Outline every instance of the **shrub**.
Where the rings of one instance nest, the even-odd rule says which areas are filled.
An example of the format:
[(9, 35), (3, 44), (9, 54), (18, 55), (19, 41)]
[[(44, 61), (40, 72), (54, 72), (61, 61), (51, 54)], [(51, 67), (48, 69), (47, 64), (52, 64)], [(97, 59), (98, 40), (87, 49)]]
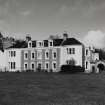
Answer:
[(27, 70), (25, 71), (27, 72), (34, 72), (34, 70), (29, 70), (31, 69)]
[(84, 68), (80, 66), (68, 65), (62, 65), (61, 67), (61, 71), (59, 72), (64, 73), (73, 73), (84, 72), (86, 70)]

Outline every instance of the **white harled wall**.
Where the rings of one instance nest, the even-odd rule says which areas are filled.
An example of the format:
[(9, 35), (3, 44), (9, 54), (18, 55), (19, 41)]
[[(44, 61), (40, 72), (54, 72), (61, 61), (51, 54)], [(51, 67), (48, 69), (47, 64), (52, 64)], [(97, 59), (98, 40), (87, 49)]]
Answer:
[(8, 67), (7, 59), (8, 61), (7, 54), (7, 50), (3, 51), (5, 52), (0, 51), (0, 71), (5, 71)]
[[(72, 59), (72, 58), (76, 61), (76, 65), (83, 66), (82, 63), (83, 65), (82, 59), (83, 61), (82, 56), (82, 45), (68, 45), (70, 46), (65, 46), (61, 47), (60, 58), (61, 56), (60, 61), (60, 65), (66, 64), (66, 61)], [(75, 54), (67, 54), (67, 48), (75, 48)]]
[[(21, 70), (21, 49), (9, 49), (8, 52), (7, 56), (8, 54), (8, 63), (9, 71), (14, 71)], [(9, 66), (9, 62), (16, 62), (16, 68), (15, 69), (11, 69)], [(9, 54), (9, 51), (16, 51), (16, 56), (15, 57), (11, 57)]]

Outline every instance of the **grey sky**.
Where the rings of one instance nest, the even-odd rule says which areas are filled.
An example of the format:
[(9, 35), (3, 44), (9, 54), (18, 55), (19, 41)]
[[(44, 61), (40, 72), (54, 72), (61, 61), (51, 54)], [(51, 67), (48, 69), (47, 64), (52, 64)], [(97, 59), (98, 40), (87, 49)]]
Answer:
[(88, 31), (95, 30), (100, 30), (104, 32), (105, 32), (105, 0), (0, 0), (0, 30), (7, 33), (11, 36), (15, 35), (17, 37), (25, 37), (25, 34), (29, 33), (30, 34), (31, 34), (34, 39), (44, 39), (53, 34), (60, 34), (64, 32), (65, 30), (72, 34), (71, 36), (77, 37), (78, 38), (82, 38)]

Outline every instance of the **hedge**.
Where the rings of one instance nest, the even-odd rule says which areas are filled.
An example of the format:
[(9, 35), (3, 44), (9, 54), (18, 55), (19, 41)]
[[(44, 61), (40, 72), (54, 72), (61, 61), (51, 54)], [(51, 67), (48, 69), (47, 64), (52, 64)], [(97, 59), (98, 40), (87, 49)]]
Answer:
[(62, 65), (61, 67), (61, 71), (59, 72), (64, 73), (73, 73), (84, 72), (85, 70), (83, 67), (79, 66), (67, 65)]

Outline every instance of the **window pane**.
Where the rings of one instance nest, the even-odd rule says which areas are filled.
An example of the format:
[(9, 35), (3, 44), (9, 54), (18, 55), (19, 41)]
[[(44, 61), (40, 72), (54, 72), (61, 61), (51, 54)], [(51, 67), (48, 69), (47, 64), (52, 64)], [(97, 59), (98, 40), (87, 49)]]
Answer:
[(37, 58), (40, 59), (42, 58), (42, 53), (43, 52), (39, 51), (37, 53)]
[(34, 64), (32, 64), (32, 69), (34, 69)]
[(14, 58), (16, 55), (16, 51), (14, 51)]
[(29, 47), (31, 47), (31, 43), (29, 43)]
[(32, 53), (32, 58), (35, 58), (35, 53)]
[(71, 49), (73, 50), (73, 54), (75, 54), (75, 48)]
[(13, 69), (12, 66), (12, 61), (11, 64), (11, 69)]
[(56, 58), (56, 52), (53, 53), (54, 58)]
[(28, 54), (26, 52), (25, 54), (25, 58), (28, 58)]
[(29, 68), (28, 67), (27, 63), (26, 65), (25, 63), (25, 69)]
[(50, 68), (49, 67), (49, 64), (47, 62), (46, 64), (46, 69)]
[(71, 48), (69, 48), (69, 54), (71, 54)]
[(46, 52), (46, 58), (49, 58), (49, 54), (50, 53)]
[(52, 46), (52, 42), (50, 42), (50, 46)]
[(69, 52), (68, 47), (67, 49), (67, 55)]
[(15, 69), (15, 62), (13, 62), (13, 69)]
[(55, 70), (56, 68), (56, 63), (53, 63), (53, 66)]
[(13, 51), (11, 51), (11, 58), (13, 55)]
[(86, 55), (88, 55), (88, 50), (86, 50)]

